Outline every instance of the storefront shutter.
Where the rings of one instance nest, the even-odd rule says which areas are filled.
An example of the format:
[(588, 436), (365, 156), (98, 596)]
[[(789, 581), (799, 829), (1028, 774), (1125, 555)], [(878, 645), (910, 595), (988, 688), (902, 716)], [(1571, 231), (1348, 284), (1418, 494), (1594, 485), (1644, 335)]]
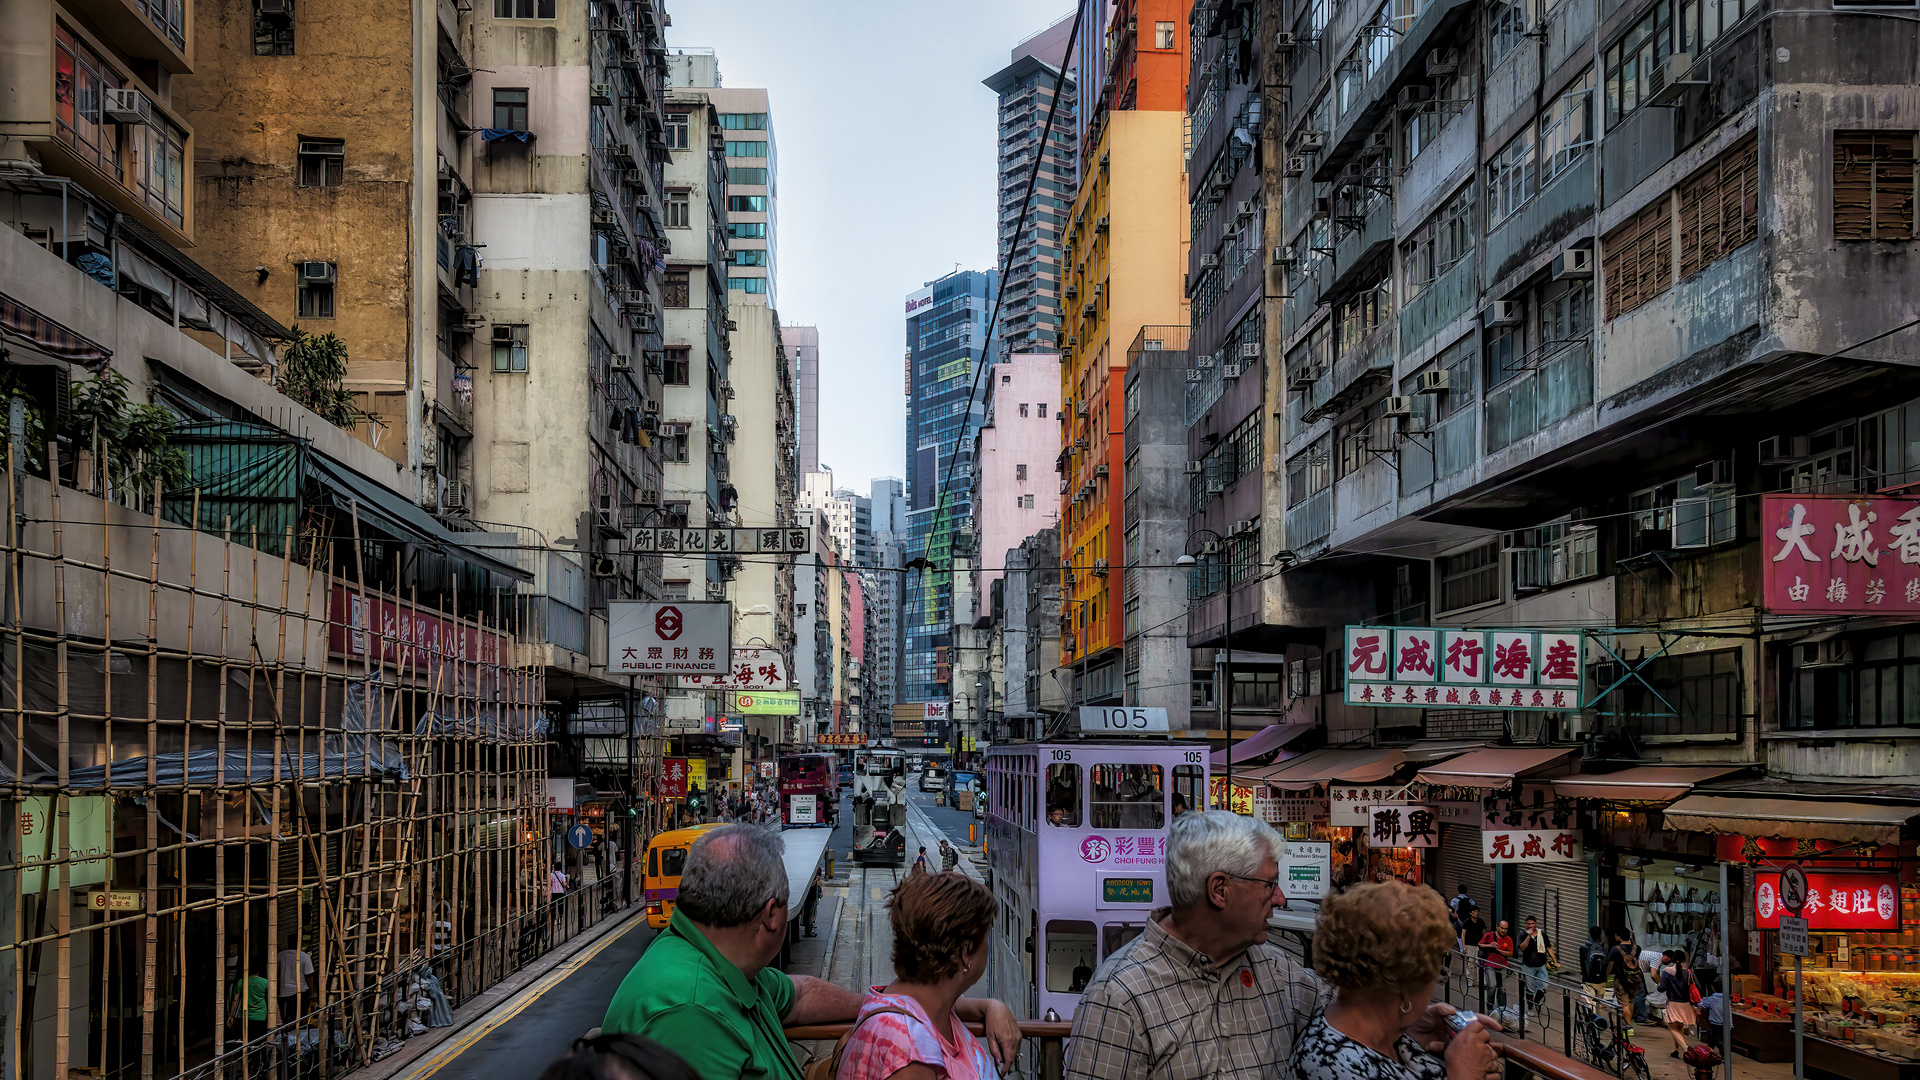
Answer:
[(1525, 918), (1530, 915), (1539, 918), (1560, 961), (1562, 970), (1577, 978), (1580, 945), (1588, 940), (1589, 886), (1589, 866), (1585, 861), (1520, 865), (1516, 871), (1517, 899), (1513, 930), (1517, 942), (1523, 930)]
[(1443, 828), (1440, 847), (1440, 879), (1435, 884), (1450, 903), (1464, 882), (1468, 894), (1478, 905), (1484, 918), (1491, 920), (1494, 895), (1492, 868), (1483, 862), (1481, 834), (1477, 826), (1446, 824)]

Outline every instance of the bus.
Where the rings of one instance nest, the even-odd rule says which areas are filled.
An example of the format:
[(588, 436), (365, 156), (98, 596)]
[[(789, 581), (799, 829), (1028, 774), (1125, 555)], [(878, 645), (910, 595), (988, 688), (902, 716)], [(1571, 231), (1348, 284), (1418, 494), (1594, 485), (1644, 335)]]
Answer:
[(705, 831), (718, 827), (718, 822), (658, 833), (649, 844), (646, 855), (644, 888), (648, 925), (657, 929), (668, 927), (676, 899), (681, 876), (691, 844)]
[(778, 760), (778, 780), (782, 827), (830, 827), (838, 797), (835, 757), (830, 753), (786, 754)]
[(1150, 910), (1169, 904), (1165, 880), (1165, 850), (1172, 818), (1190, 808), (1205, 809), (1209, 778), (1207, 746), (1203, 741), (1065, 740), (993, 746), (987, 751), (982, 786), (987, 798), (986, 827), (989, 879), (1001, 906), (1001, 924), (990, 938), (988, 993), (1008, 1003), (1018, 1018), (1039, 1019), (1050, 1010), (1069, 1021), (1088, 981), (1105, 958), (1143, 932)]
[(947, 771), (943, 764), (929, 760), (924, 764), (919, 781), (920, 790), (924, 793), (938, 792), (944, 790), (947, 780)]
[(906, 861), (906, 757), (898, 750), (875, 748), (863, 750), (856, 755), (853, 800), (853, 851), (855, 859), (864, 864), (874, 862), (904, 865)]

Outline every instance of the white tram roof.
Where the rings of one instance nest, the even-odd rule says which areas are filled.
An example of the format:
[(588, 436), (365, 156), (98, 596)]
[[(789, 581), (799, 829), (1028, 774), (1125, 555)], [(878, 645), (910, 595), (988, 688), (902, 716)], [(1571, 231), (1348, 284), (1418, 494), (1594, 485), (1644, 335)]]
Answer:
[(1020, 741), (994, 744), (987, 749), (986, 754), (1032, 751), (1039, 749), (1093, 747), (1110, 748), (1155, 749), (1205, 747), (1210, 744), (1203, 738), (1097, 737), (1077, 738), (1067, 737), (1036, 741)]

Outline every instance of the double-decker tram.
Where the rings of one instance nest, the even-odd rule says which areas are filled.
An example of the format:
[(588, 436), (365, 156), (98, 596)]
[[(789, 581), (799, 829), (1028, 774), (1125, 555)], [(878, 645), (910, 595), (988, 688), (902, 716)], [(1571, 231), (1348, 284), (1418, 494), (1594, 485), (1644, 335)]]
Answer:
[(832, 753), (785, 754), (778, 761), (778, 781), (781, 806), (781, 822), (783, 827), (828, 827), (831, 822), (831, 810), (838, 798), (835, 757)]
[(879, 862), (902, 865), (906, 862), (905, 836), (907, 789), (905, 756), (899, 750), (876, 748), (861, 750), (855, 757), (853, 795), (853, 851), (855, 859), (862, 863)]
[(1169, 904), (1165, 880), (1165, 851), (1171, 822), (1177, 814), (1205, 807), (1209, 778), (1206, 742), (1205, 741), (1089, 739), (994, 745), (986, 754), (987, 848), (991, 885), (1001, 905), (1000, 924), (990, 939), (989, 990), (1024, 1018), (1069, 1020), (1094, 970), (1109, 955), (1143, 932), (1150, 910)]

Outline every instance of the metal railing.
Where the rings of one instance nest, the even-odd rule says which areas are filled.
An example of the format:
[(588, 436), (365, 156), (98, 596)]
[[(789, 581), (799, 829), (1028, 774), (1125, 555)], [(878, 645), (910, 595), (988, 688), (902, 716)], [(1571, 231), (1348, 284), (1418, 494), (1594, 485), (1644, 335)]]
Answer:
[[(1527, 1064), (1528, 1068), (1545, 1077), (1601, 1075), (1646, 1080), (1646, 1052), (1634, 1043), (1632, 1018), (1615, 996), (1597, 997), (1585, 991), (1583, 984), (1555, 979), (1551, 972), (1535, 983), (1518, 962), (1503, 966), (1486, 963), (1473, 954), (1452, 953), (1438, 991), (1439, 999), (1460, 1009), (1470, 1009), (1500, 1021), (1504, 1034), (1498, 1038), (1509, 1060), (1520, 1060), (1518, 1055), (1548, 1054), (1540, 1060), (1564, 1070), (1556, 1073)], [(1648, 1031), (1661, 1026), (1650, 1020)], [(1579, 1071), (1566, 1072), (1568, 1066), (1579, 1066)]]

